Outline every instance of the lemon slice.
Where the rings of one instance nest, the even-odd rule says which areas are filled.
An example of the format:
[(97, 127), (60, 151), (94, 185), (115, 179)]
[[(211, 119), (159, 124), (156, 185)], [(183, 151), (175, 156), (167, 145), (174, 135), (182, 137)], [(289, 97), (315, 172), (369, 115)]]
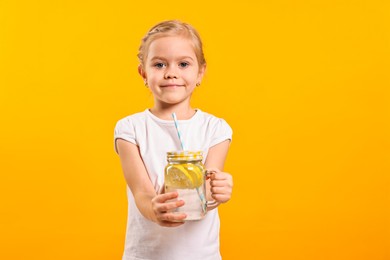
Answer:
[(190, 164), (186, 164), (185, 167), (187, 169), (188, 173), (192, 178), (193, 183), (193, 187), (197, 188), (198, 187), (202, 185), (203, 183), (204, 176), (202, 170), (198, 167), (196, 165)]
[(193, 181), (192, 177), (185, 168), (181, 165), (174, 165), (172, 166), (171, 166), (165, 179), (165, 182), (168, 187), (175, 188), (185, 189), (192, 188), (193, 186)]
[(165, 181), (167, 186), (174, 188), (189, 189), (197, 188), (203, 184), (203, 174), (201, 170), (197, 167), (192, 164), (183, 164), (181, 165), (172, 165), (170, 169), (169, 168), (169, 173)]

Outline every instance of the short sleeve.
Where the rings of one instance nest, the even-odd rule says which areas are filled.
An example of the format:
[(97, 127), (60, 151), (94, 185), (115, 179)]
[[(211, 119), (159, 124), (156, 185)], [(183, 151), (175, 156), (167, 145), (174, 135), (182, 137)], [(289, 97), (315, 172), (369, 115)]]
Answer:
[(134, 126), (130, 118), (125, 118), (120, 120), (119, 120), (116, 125), (114, 131), (114, 148), (116, 153), (118, 153), (117, 147), (116, 143), (117, 139), (122, 139), (137, 145), (135, 134)]
[(219, 117), (213, 125), (213, 134), (211, 140), (210, 147), (222, 142), (226, 140), (232, 140), (232, 136), (233, 132), (232, 129), (226, 121), (220, 118)]

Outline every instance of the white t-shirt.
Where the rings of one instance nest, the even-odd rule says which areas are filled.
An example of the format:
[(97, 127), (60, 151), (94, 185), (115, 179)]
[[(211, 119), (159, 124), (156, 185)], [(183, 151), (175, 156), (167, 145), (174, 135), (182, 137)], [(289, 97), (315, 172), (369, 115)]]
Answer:
[[(123, 260), (198, 260), (216, 260), (221, 259), (219, 248), (219, 234), (220, 222), (217, 209), (209, 211), (201, 221), (189, 221), (178, 227), (163, 227), (143, 217), (136, 205), (130, 190), (127, 186), (128, 208), (128, 215), (125, 247)], [(173, 120), (163, 120), (155, 116), (147, 109), (143, 112), (133, 114), (118, 121), (115, 128), (114, 136), (116, 152), (116, 139), (120, 138), (137, 145), (151, 181), (156, 191), (160, 191), (164, 184), (164, 169), (167, 163), (165, 154), (170, 151), (177, 151), (182, 150)], [(191, 119), (178, 121), (183, 140), (188, 150), (203, 151), (204, 161), (207, 157), (209, 148), (221, 142), (232, 139), (232, 128), (223, 120), (198, 109)]]

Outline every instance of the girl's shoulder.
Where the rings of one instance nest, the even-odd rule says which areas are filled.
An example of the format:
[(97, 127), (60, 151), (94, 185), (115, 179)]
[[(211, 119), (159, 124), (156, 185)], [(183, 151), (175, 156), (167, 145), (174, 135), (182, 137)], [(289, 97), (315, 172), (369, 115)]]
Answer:
[(232, 140), (233, 131), (230, 125), (222, 118), (206, 112), (200, 111), (201, 112), (199, 125), (202, 125), (208, 134), (210, 134), (216, 138), (216, 142), (220, 139), (228, 139)]
[(135, 134), (137, 128), (141, 127), (146, 124), (145, 123), (146, 119), (146, 112), (144, 111), (142, 112), (138, 112), (124, 117), (120, 119), (116, 122), (115, 129), (115, 135), (119, 135), (122, 133), (131, 133)]
[(202, 112), (200, 118), (201, 122), (199, 122), (199, 125), (201, 125), (201, 131), (203, 130), (206, 136), (207, 135), (210, 139), (210, 147), (221, 142), (225, 140), (232, 140), (233, 131), (229, 124), (222, 118), (206, 112)]
[(198, 112), (200, 112), (200, 116), (199, 119), (205, 122), (202, 123), (204, 123), (214, 125), (218, 125), (222, 124), (224, 125), (228, 125), (228, 123), (223, 118), (219, 117), (207, 112), (202, 111), (198, 109)]

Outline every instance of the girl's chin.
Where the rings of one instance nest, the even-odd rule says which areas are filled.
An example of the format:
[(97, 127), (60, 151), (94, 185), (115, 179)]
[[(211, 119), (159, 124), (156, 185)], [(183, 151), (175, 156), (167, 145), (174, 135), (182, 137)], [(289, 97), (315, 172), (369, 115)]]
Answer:
[(157, 100), (162, 103), (170, 105), (174, 105), (188, 101), (190, 100), (187, 98), (182, 98), (184, 97), (180, 98), (176, 97), (176, 98), (171, 97), (169, 98), (165, 98)]

